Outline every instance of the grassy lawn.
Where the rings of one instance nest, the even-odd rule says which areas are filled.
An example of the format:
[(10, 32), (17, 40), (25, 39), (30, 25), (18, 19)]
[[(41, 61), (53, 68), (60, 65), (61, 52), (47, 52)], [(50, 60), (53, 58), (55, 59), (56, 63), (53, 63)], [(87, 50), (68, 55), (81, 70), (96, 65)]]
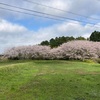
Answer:
[(1, 61), (0, 64), (0, 100), (100, 100), (100, 64), (90, 63), (81, 62), (75, 61), (51, 61), (38, 61), (34, 60), (36, 61), (29, 60), (31, 61), (26, 60), (28, 61)]

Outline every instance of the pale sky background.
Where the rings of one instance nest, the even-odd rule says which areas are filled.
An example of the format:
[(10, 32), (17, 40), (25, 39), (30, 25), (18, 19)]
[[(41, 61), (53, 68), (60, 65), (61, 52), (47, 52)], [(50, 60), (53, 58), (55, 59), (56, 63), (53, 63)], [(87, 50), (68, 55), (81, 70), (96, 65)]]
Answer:
[[(96, 31), (100, 31), (100, 0), (29, 0), (27, 1), (31, 1), (48, 6), (56, 8), (58, 8), (56, 9), (53, 9), (46, 7), (27, 2), (23, 0), (0, 0), (0, 53), (2, 53), (6, 48), (15, 46), (24, 45), (30, 45), (37, 44), (44, 40), (48, 40), (55, 37), (64, 36), (72, 36), (76, 37), (80, 36), (89, 37), (92, 32), (96, 30)], [(23, 11), (23, 10), (15, 8), (10, 7), (8, 6), (2, 5), (2, 3), (5, 4), (11, 5), (37, 11), (49, 14), (56, 16), (60, 16), (70, 18), (75, 20), (72, 20), (64, 19), (61, 21), (57, 20), (47, 19), (45, 18), (27, 15), (20, 13), (10, 11), (2, 9), (1, 8), (16, 10), (23, 12)], [(29, 13), (35, 14), (37, 13), (26, 11), (24, 11), (24, 12)], [(65, 12), (58, 10), (57, 9), (60, 9), (68, 12)], [(46, 15), (40, 15), (42, 16), (49, 17)], [(90, 18), (94, 18), (95, 19), (90, 19)], [(70, 14), (72, 13), (76, 13), (74, 14)], [(78, 15), (82, 15), (82, 16), (78, 16)], [(86, 17), (82, 17), (84, 16), (88, 16)], [(72, 12), (71, 13), (67, 13), (70, 12)], [(76, 21), (79, 20), (81, 21)]]

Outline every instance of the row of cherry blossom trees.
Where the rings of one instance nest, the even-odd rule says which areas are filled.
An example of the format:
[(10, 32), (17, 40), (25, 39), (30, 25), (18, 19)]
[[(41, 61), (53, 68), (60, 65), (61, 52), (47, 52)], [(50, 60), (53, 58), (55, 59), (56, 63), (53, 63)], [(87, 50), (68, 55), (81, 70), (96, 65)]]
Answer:
[(48, 59), (49, 55), (48, 57), (50, 51), (50, 47), (46, 46), (40, 46), (36, 45), (32, 46), (31, 45), (29, 46), (24, 46), (14, 47), (9, 49), (4, 52), (4, 54), (7, 58), (12, 59)]
[(81, 60), (88, 59), (96, 58), (100, 58), (100, 42), (96, 42), (86, 41), (78, 40), (76, 41), (72, 41), (65, 43), (60, 46), (56, 48), (51, 49), (49, 46), (34, 45), (32, 46), (24, 46), (14, 47), (9, 49), (4, 52), (4, 55), (9, 59), (77, 59)]

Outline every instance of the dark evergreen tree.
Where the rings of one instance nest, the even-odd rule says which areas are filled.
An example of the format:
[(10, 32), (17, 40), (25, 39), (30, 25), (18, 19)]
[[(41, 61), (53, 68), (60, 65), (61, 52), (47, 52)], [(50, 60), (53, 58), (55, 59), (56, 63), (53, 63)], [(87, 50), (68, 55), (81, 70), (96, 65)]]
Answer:
[(42, 44), (39, 45), (44, 45), (48, 46), (49, 44), (49, 42), (47, 40), (40, 43)]
[(76, 40), (86, 40), (84, 37), (80, 36), (81, 37), (77, 37)]
[(51, 48), (55, 47), (59, 46), (58, 45), (55, 39), (51, 38), (53, 39), (50, 39), (50, 44)]
[(95, 31), (91, 34), (90, 39), (90, 41), (96, 41), (100, 42), (100, 32), (99, 31)]

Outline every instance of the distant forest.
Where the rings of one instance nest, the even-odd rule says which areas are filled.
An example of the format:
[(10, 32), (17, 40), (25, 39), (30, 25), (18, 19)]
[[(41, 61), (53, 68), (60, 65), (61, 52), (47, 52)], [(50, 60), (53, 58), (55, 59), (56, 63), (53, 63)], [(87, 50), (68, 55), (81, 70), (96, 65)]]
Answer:
[(58, 37), (50, 39), (50, 41), (45, 40), (47, 41), (43, 41), (42, 40), (41, 45), (51, 46), (53, 49), (53, 47), (57, 47), (64, 43), (69, 42), (67, 41), (78, 40), (87, 40), (83, 37), (79, 37), (75, 38), (73, 36), (69, 37), (61, 36), (63, 37)]
[(98, 31), (94, 31), (94, 33), (93, 31), (88, 39), (87, 37), (87, 39), (81, 36), (76, 38), (72, 36), (70, 38), (69, 36), (65, 37), (65, 36), (53, 38), (48, 41), (49, 40), (42, 41), (40, 44), (40, 45), (49, 46), (52, 48), (57, 47), (63, 44), (64, 43), (65, 43), (69, 41), (76, 40), (87, 40), (91, 41), (100, 42), (100, 32)]

